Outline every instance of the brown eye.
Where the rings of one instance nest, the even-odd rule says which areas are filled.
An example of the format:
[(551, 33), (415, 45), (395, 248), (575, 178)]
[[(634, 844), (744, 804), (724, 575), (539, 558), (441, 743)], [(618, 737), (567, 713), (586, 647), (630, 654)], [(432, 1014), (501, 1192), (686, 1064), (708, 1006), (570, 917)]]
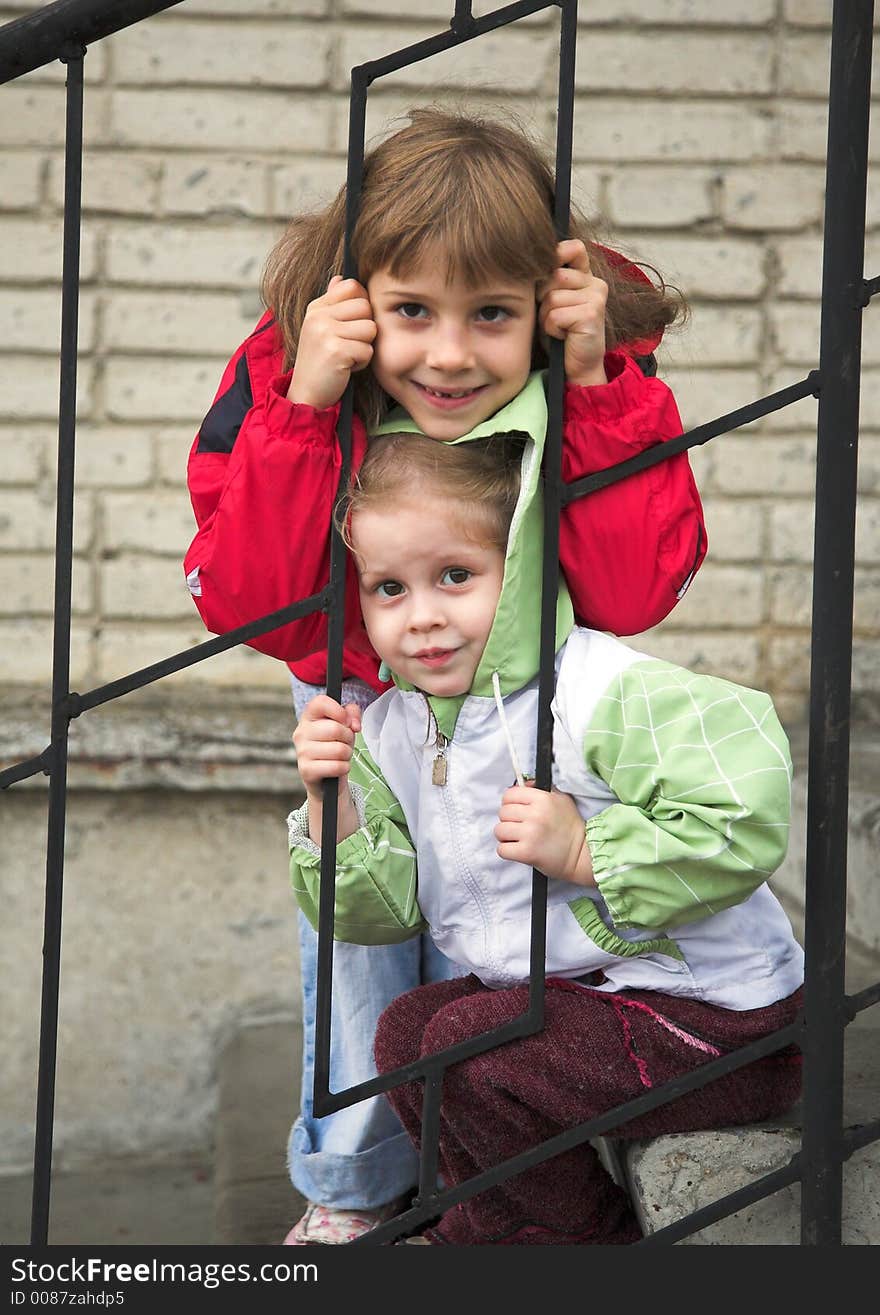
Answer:
[(465, 583), (471, 578), (472, 572), (465, 568), (459, 568), (453, 567), (445, 570), (441, 578), (443, 584), (461, 585)]
[(499, 323), (510, 317), (509, 312), (502, 307), (494, 305), (491, 305), (481, 308), (477, 315), (486, 323)]

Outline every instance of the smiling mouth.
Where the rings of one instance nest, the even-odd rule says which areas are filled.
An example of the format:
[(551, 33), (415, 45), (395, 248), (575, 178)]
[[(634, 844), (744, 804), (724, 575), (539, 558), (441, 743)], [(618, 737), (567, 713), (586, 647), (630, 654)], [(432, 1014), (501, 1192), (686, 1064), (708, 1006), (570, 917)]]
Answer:
[(413, 655), (414, 659), (427, 666), (437, 666), (442, 665), (453, 657), (457, 650), (453, 649), (431, 649), (422, 651)]
[(437, 389), (423, 384), (417, 381), (413, 381), (418, 389), (432, 399), (442, 402), (464, 401), (481, 393), (488, 385), (482, 385), (465, 389)]

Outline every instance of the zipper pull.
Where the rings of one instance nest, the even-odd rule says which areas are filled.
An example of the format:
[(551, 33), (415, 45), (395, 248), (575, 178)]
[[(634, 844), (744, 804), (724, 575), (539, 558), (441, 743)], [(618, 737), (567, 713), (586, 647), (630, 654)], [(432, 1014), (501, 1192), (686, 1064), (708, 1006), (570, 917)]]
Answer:
[(449, 741), (438, 729), (436, 741), (437, 752), (432, 765), (432, 783), (436, 786), (445, 786), (447, 782), (447, 765), (446, 750)]

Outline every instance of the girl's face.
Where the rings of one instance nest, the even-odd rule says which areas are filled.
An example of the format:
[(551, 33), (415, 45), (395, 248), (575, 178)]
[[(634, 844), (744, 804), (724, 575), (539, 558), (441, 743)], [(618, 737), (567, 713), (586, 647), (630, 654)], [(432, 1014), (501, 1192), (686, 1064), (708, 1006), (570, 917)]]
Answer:
[(387, 269), (379, 270), (366, 282), (377, 330), (371, 368), (381, 387), (402, 406), (426, 435), (440, 441), (455, 440), (495, 413), (523, 388), (530, 372), (536, 317), (536, 284), (494, 277), (475, 287), (459, 281), (446, 283), (440, 259), (404, 277), (392, 275)]
[(416, 501), (366, 507), (351, 516), (351, 540), (358, 567), (361, 607), (366, 628), (376, 653), (400, 676), (428, 694), (449, 697), (468, 692), (493, 623), (504, 574), (504, 553), (500, 547), (477, 542), (464, 532), (462, 509), (447, 498), (425, 495)]

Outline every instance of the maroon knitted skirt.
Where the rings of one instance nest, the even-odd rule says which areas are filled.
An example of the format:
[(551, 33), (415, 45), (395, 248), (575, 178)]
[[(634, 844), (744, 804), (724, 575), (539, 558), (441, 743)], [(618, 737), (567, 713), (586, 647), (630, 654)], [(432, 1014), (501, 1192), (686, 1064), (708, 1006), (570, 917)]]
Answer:
[[(801, 991), (768, 1007), (740, 1012), (656, 992), (606, 993), (555, 978), (547, 981), (544, 1030), (451, 1066), (444, 1075), (438, 1164), (445, 1186), (453, 1187), (563, 1131), (792, 1022), (801, 1004)], [(593, 1147), (585, 1142), (450, 1209), (424, 1235), (433, 1242), (457, 1245), (518, 1244), (558, 1245), (627, 1244), (642, 1237), (628, 1199), (603, 1168)], [(395, 1000), (379, 1019), (375, 1043), (376, 1065), (382, 1074), (500, 1025), (528, 1008), (528, 988), (489, 990), (474, 976), (419, 987)], [(614, 1129), (614, 1138), (644, 1138), (664, 1133), (715, 1128), (775, 1118), (792, 1107), (800, 1092), (801, 1066), (798, 1048), (791, 1045)], [(413, 1142), (419, 1146), (423, 1082), (415, 1081), (397, 1087), (387, 1095)]]

